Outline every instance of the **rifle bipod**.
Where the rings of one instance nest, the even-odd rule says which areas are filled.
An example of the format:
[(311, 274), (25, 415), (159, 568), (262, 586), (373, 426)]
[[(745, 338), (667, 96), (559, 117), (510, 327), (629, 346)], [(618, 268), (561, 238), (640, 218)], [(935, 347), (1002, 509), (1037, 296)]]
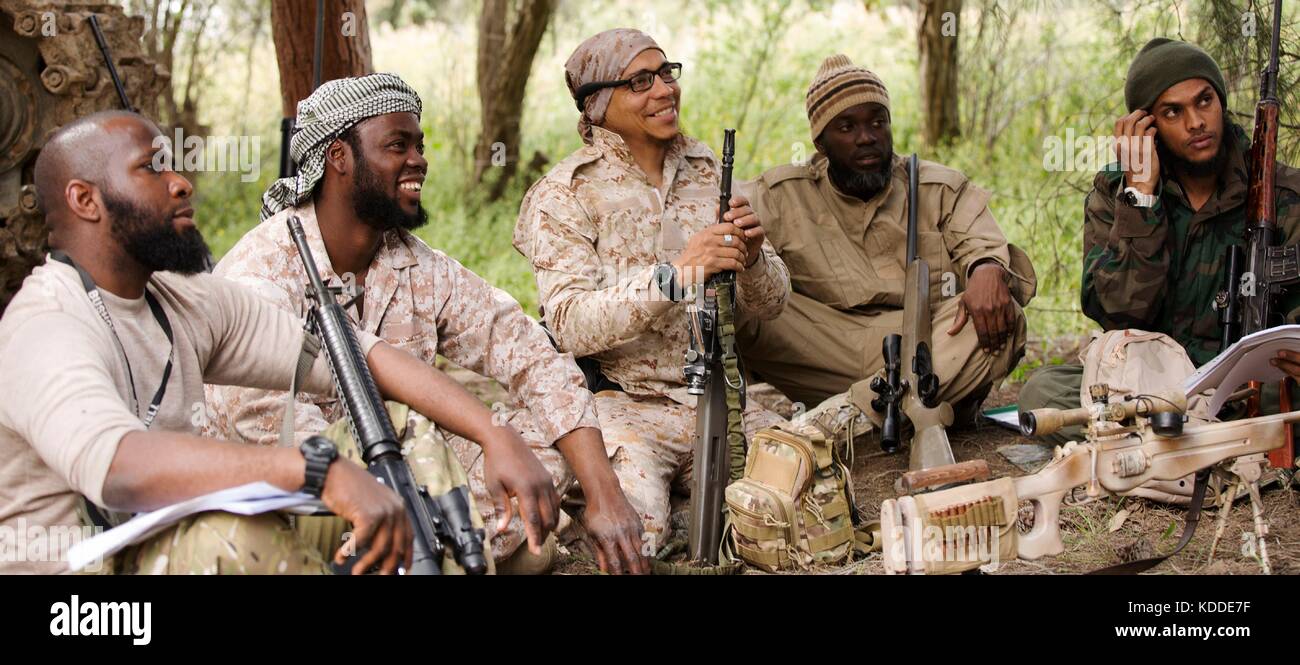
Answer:
[(1212, 473), (1224, 480), (1224, 492), (1219, 496), (1220, 504), (1215, 533), (1206, 560), (1207, 565), (1213, 562), (1215, 552), (1226, 528), (1229, 515), (1237, 498), (1244, 493), (1249, 495), (1252, 508), (1254, 527), (1254, 541), (1243, 538), (1243, 552), (1254, 551), (1265, 575), (1271, 574), (1271, 565), (1267, 552), (1266, 541), (1268, 526), (1263, 516), (1263, 506), (1260, 491), (1261, 479), (1268, 459), (1259, 456), (1247, 456), (1234, 460), (1231, 465), (1216, 467)]

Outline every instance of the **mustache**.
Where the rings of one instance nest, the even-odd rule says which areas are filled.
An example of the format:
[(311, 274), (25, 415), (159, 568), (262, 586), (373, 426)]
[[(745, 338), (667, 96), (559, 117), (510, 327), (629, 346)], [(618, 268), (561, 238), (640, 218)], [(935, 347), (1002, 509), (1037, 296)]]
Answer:
[(878, 149), (865, 148), (860, 150), (855, 151), (852, 155), (852, 160), (858, 160), (873, 157), (882, 159), (886, 156), (884, 150)]

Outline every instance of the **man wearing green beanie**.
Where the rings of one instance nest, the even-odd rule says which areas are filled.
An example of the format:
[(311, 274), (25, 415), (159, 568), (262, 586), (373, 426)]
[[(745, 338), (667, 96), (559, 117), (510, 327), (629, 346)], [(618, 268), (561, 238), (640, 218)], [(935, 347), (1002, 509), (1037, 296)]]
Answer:
[[(792, 294), (779, 318), (744, 321), (737, 334), (747, 367), (795, 401), (814, 408), (804, 416), (825, 428), (844, 432), (853, 417), (856, 432), (863, 432), (872, 420), (870, 378), (882, 369), (881, 343), (888, 334), (902, 333), (908, 197), (907, 159), (893, 151), (889, 95), (881, 79), (839, 54), (824, 60), (807, 93), (806, 106), (816, 155), (808, 162), (773, 167), (754, 182), (752, 199), (774, 247), (789, 268)], [(942, 398), (971, 416), (992, 385), (1006, 376), (1022, 356), (1026, 334), (1023, 307), (1035, 291), (1035, 277), (1026, 255), (1006, 241), (988, 207), (990, 194), (971, 183), (962, 173), (936, 163), (920, 161), (918, 196), (919, 253), (930, 265), (933, 355)]]
[[(1098, 173), (1085, 203), (1082, 310), (1105, 330), (1135, 329), (1166, 334), (1178, 343), (1196, 366), (1202, 365), (1219, 353), (1221, 332), (1213, 302), (1222, 285), (1225, 248), (1243, 242), (1251, 142), (1245, 130), (1229, 119), (1223, 74), (1211, 56), (1191, 43), (1157, 37), (1143, 47), (1129, 68), (1124, 95), (1129, 113), (1114, 124), (1118, 160)], [(1029, 378), (1020, 395), (1021, 410), (1046, 407), (1069, 408), (1080, 406), (1083, 368), (1077, 364), (1045, 367)], [(1279, 162), (1277, 166), (1277, 223), (1285, 245), (1300, 239), (1300, 171)], [(1283, 300), (1281, 310), (1294, 320), (1300, 300), (1293, 295)], [(1067, 429), (1049, 438), (1058, 443), (1083, 436), (1079, 429)], [(1300, 376), (1300, 365), (1285, 363), (1282, 368)]]

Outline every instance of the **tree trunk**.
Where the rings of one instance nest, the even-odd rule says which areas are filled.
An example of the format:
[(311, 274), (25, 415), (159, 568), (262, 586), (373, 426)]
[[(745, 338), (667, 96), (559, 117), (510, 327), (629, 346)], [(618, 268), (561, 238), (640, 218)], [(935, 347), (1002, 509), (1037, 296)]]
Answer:
[[(317, 3), (310, 0), (272, 0), (271, 12), (272, 32), (280, 77), (283, 117), (295, 117), (297, 103), (312, 93)], [(364, 0), (326, 0), (325, 5), (324, 35), (321, 59), (321, 81), (373, 73), (373, 68)]]
[(958, 25), (961, 12), (962, 0), (918, 0), (918, 41), (921, 89), (920, 97), (923, 113), (923, 140), (931, 146), (950, 142), (960, 135), (958, 76)]
[(498, 200), (518, 167), (520, 155), (521, 118), (526, 87), (534, 57), (556, 5), (556, 0), (483, 0), (479, 24), (477, 56), (477, 85), (481, 111), (481, 132), (474, 151), (475, 160), (474, 179), (479, 183), (490, 181), (488, 200)]

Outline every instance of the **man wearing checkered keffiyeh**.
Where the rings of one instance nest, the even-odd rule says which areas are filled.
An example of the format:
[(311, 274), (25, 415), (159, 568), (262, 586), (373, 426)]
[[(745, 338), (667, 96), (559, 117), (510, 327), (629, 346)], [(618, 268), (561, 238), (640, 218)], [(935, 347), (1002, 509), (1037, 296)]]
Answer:
[[(427, 170), (418, 118), (422, 104), (413, 90), (394, 75), (376, 75), (327, 82), (298, 106), (298, 129), (291, 142), (291, 154), (299, 165), (299, 176), (276, 181), (264, 195), (263, 222), (243, 237), (222, 259), (214, 274), (241, 283), (295, 315), (306, 310), (305, 272), (284, 221), (297, 216), (325, 283), (356, 288), (360, 295), (347, 310), (353, 324), (433, 366), (439, 355), (507, 387), (511, 407), (494, 410), (493, 426), (478, 443), (432, 426), (412, 411), (409, 421), (394, 423), (410, 445), (407, 459), (417, 480), (435, 490), (457, 460), (468, 474), (470, 490), (501, 571), (540, 570), (553, 558), (555, 538), (546, 539), (559, 518), (558, 498), (579, 483), (586, 506), (573, 515), (594, 544), (602, 568), (612, 571), (648, 572), (648, 563), (641, 555), (641, 520), (626, 498), (607, 458), (592, 397), (571, 355), (557, 352), (543, 329), (510, 296), (408, 232), (425, 219), (417, 204)], [(248, 443), (274, 444), (278, 438), (285, 393), (208, 385), (205, 399), (213, 414), (209, 434)], [(299, 393), (292, 426), (297, 442), (345, 417), (339, 401), (329, 396)], [(339, 162), (326, 162), (325, 155), (337, 139), (344, 143)], [(444, 449), (455, 455), (450, 465), (438, 459)]]
[(415, 91), (397, 76), (385, 72), (360, 77), (331, 80), (325, 83), (298, 104), (296, 126), (290, 145), (290, 154), (299, 167), (296, 177), (282, 178), (273, 182), (264, 195), (261, 216), (263, 220), (310, 197), (324, 173), (325, 149), (351, 127), (365, 119), (389, 113), (410, 112), (418, 118), (421, 112), (421, 100)]

